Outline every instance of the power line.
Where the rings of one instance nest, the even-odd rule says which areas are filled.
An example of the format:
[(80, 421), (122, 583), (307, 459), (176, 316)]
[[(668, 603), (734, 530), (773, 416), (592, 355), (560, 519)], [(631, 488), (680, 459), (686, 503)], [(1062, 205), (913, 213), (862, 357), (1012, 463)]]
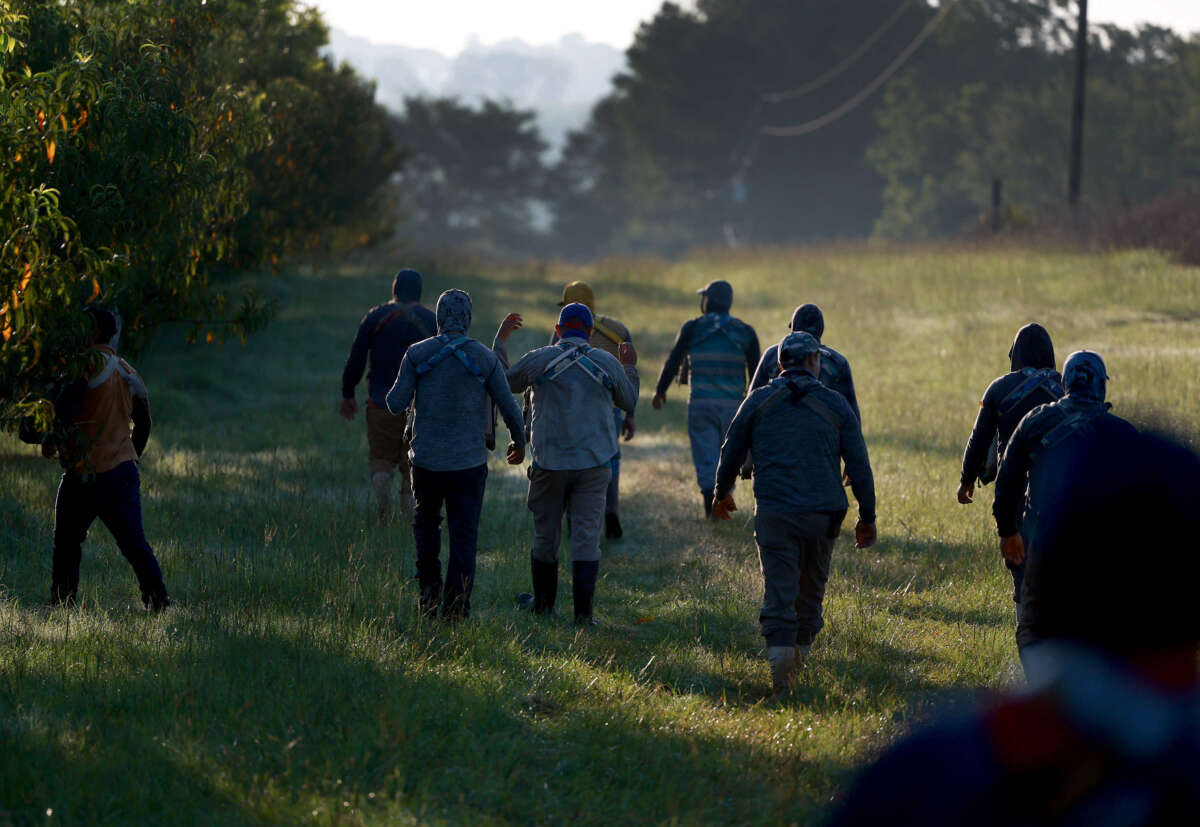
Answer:
[(911, 0), (903, 0), (890, 17), (850, 55), (834, 67), (812, 81), (789, 90), (763, 94), (762, 99), (769, 103), (777, 103), (801, 97), (825, 85), (842, 74), (870, 50), (887, 31), (891, 29), (911, 5)]
[(794, 137), (809, 134), (827, 126), (853, 111), (900, 70), (934, 32), (944, 19), (954, 4), (951, 0), (942, 0), (941, 7), (937, 15), (931, 19), (913, 41), (888, 67), (857, 94), (833, 110), (818, 118), (804, 123), (784, 127), (764, 125), (762, 129), (763, 133), (775, 137)]

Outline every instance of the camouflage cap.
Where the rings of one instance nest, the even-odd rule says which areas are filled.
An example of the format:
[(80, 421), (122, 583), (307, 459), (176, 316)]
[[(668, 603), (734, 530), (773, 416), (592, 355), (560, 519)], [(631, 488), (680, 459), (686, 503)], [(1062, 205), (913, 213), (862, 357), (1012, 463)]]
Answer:
[(801, 365), (807, 357), (819, 351), (820, 345), (816, 338), (807, 332), (799, 331), (788, 334), (778, 345), (778, 362), (781, 368), (795, 367)]
[(573, 303), (580, 303), (586, 305), (594, 314), (595, 310), (595, 297), (592, 288), (585, 282), (576, 280), (566, 285), (563, 290), (560, 306), (564, 306)]

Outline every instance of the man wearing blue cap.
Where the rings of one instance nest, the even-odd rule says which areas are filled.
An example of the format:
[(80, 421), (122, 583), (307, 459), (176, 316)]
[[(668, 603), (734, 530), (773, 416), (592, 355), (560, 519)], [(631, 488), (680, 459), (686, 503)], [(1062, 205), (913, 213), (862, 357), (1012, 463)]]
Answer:
[(730, 314), (733, 297), (732, 285), (719, 279), (700, 289), (702, 315), (685, 323), (681, 328), (660, 375), (652, 404), (655, 409), (661, 409), (665, 403), (667, 389), (687, 358), (690, 363), (690, 396), (688, 408), (688, 430), (691, 450), (706, 517), (711, 517), (714, 499), (713, 484), (717, 461), (726, 431), (745, 394), (748, 378), (753, 376), (761, 356), (758, 338), (753, 328)]
[[(604, 520), (606, 494), (612, 473), (611, 462), (618, 450), (617, 425), (612, 414), (613, 404), (629, 414), (634, 411), (638, 396), (637, 354), (631, 342), (619, 347), (619, 359), (587, 344), (593, 329), (592, 312), (581, 302), (564, 305), (555, 328), (558, 343), (530, 351), (506, 372), (510, 389), (518, 394), (532, 387), (531, 466), (527, 504), (534, 516), (534, 539), (531, 555), (532, 593), (518, 596), (519, 605), (542, 615), (552, 611), (556, 600), (558, 555), (564, 514), (568, 516), (573, 574), (574, 613), (577, 624), (591, 624), (600, 553), (599, 542)], [(502, 364), (508, 365), (507, 337), (520, 323), (519, 315), (504, 320), (493, 347)]]
[[(1112, 405), (1106, 401), (1106, 367), (1099, 354), (1082, 349), (1070, 355), (1064, 364), (1062, 384), (1067, 394), (1061, 400), (1036, 407), (1022, 419), (1007, 444), (997, 475), (993, 511), (1001, 541), (1001, 552), (1006, 561), (1016, 566), (1037, 555), (1036, 540), (1039, 520), (1049, 516), (1038, 513), (1037, 503), (1050, 501), (1054, 498), (1044, 489), (1056, 479), (1054, 470), (1071, 446), (1085, 436), (1099, 436), (1102, 440), (1121, 440), (1137, 432), (1130, 423), (1108, 412)], [(1038, 630), (1040, 606), (1036, 577), (1027, 569), (1021, 589), (1016, 640), (1024, 662), (1025, 648), (1043, 639)]]
[(740, 407), (727, 432), (715, 478), (717, 502), (713, 510), (716, 519), (728, 519), (735, 506), (731, 495), (736, 477), (750, 450), (755, 458), (754, 492), (756, 497), (755, 532), (764, 580), (764, 594), (760, 620), (775, 693), (786, 692), (823, 625), (822, 601), (830, 570), (832, 549), (848, 507), (840, 470), (843, 458), (859, 508), (859, 519), (855, 528), (856, 545), (861, 548), (872, 545), (876, 540), (873, 476), (858, 420), (844, 396), (820, 384), (821, 355), (819, 342), (807, 332), (793, 332), (778, 345), (780, 375), (768, 385), (752, 392)]
[(352, 422), (358, 409), (355, 399), (355, 389), (369, 363), (366, 417), (371, 481), (377, 497), (381, 521), (388, 515), (393, 474), (396, 469), (401, 470), (401, 503), (407, 507), (412, 505), (412, 489), (406, 432), (406, 411), (394, 415), (387, 410), (386, 397), (397, 377), (402, 359), (410, 345), (433, 336), (438, 327), (433, 312), (419, 304), (422, 288), (422, 275), (414, 269), (403, 269), (396, 274), (393, 283), (393, 299), (370, 310), (361, 321), (343, 371), (340, 415)]

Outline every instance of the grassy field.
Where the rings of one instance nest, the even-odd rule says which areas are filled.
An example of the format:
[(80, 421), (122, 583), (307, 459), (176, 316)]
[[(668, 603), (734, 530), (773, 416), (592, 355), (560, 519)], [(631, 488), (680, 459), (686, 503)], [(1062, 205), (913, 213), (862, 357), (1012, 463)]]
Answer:
[[(488, 341), (506, 311), (526, 314), (512, 352), (544, 343), (563, 282), (582, 276), (595, 286), (601, 310), (628, 323), (642, 351), (643, 393), (637, 440), (626, 447), (623, 481), (626, 540), (605, 549), (597, 600), (601, 627), (580, 632), (569, 621), (569, 595), (554, 620), (518, 614), (512, 595), (528, 587), (529, 520), (522, 472), (494, 463), (485, 506), (473, 619), (457, 627), (425, 622), (416, 614), (411, 531), (401, 520), (377, 527), (367, 480), (365, 429), (335, 417), (340, 371), (355, 326), (367, 307), (387, 297), (395, 264), (266, 280), (259, 287), (281, 298), (281, 317), (246, 345), (185, 347), (170, 336), (137, 363), (151, 390), (156, 428), (142, 468), (147, 529), (176, 603), (163, 617), (142, 614), (131, 572), (100, 525), (85, 546), (81, 609), (47, 609), (52, 507), (58, 469), (12, 438), (0, 445), (0, 823), (639, 823), (806, 824), (819, 820), (862, 764), (920, 719), (986, 690), (1017, 682), (1009, 581), (998, 556), (987, 490), (968, 508), (954, 502), (959, 457), (984, 387), (1007, 368), (1006, 351), (1017, 326), (1035, 319), (1049, 327), (1060, 359), (1086, 345), (1107, 358), (1115, 411), (1139, 422), (1167, 423), (1194, 440), (1200, 432), (1200, 274), (1145, 252), (1103, 256), (1004, 248), (834, 249), (698, 254), (678, 263), (617, 259), (593, 265), (429, 274), (426, 299), (451, 286), (469, 288), (476, 301), (475, 336)], [(702, 521), (683, 429), (686, 393), (676, 385), (662, 413), (646, 403), (677, 326), (698, 310), (694, 290), (715, 277), (735, 285), (735, 313), (756, 326), (764, 346), (782, 336), (794, 305), (815, 300), (827, 313), (826, 340), (853, 362), (878, 492), (880, 541), (866, 552), (840, 539), (826, 603), (826, 623), (799, 688), (783, 701), (771, 701), (756, 620), (761, 584), (751, 533), (749, 488), (739, 488), (740, 519), (715, 527)]]

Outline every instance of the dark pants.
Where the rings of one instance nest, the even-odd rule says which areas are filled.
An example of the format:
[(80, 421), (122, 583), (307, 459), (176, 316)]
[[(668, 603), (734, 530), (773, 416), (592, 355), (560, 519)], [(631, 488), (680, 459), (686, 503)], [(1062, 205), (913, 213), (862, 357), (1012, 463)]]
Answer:
[(133, 568), (138, 580), (144, 603), (158, 605), (166, 596), (161, 570), (144, 533), (140, 500), (140, 477), (136, 463), (129, 460), (113, 469), (87, 478), (66, 474), (61, 479), (55, 505), (52, 598), (53, 602), (73, 602), (78, 590), (82, 545), (93, 522), (98, 516), (115, 539), (120, 550)]
[(840, 524), (840, 519), (824, 513), (797, 514), (760, 512), (755, 515), (755, 539), (758, 546), (764, 581), (764, 595), (760, 618), (761, 631), (768, 646), (803, 646), (811, 644), (823, 626), (822, 606), (825, 587), (830, 573), (834, 523)]
[(423, 604), (428, 605), (442, 591), (443, 581), (440, 561), (442, 508), (444, 502), (449, 532), (449, 560), (446, 572), (443, 606), (445, 612), (468, 616), (470, 595), (475, 573), (478, 531), (488, 467), (484, 464), (473, 468), (454, 471), (435, 471), (413, 465), (412, 471), (415, 506), (413, 527), (417, 556), (417, 576), (421, 588)]

